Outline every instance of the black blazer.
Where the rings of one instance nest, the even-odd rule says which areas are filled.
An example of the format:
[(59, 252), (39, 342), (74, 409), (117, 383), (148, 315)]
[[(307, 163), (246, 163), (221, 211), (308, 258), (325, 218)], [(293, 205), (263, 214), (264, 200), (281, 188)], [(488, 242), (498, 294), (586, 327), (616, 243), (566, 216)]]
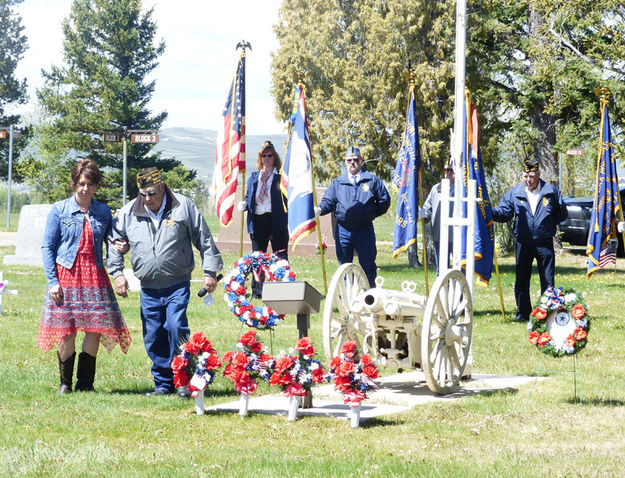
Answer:
[[(270, 193), (271, 201), (272, 231), (282, 231), (288, 229), (288, 216), (285, 210), (287, 203), (286, 196), (281, 193), (280, 186), (280, 174), (274, 172)], [(253, 221), (256, 207), (255, 198), (260, 176), (260, 171), (254, 171), (249, 178), (246, 194), (244, 199), (247, 205), (247, 230), (250, 235), (254, 233), (254, 225)]]

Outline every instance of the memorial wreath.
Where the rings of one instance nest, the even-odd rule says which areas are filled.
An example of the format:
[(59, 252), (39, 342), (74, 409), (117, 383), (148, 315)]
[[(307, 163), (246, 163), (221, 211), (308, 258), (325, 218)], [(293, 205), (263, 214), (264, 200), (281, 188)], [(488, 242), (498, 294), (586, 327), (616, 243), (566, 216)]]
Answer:
[(232, 311), (239, 320), (249, 326), (261, 329), (274, 327), (282, 322), (285, 314), (277, 314), (270, 306), (255, 306), (246, 298), (247, 290), (244, 282), (251, 272), (258, 281), (264, 276), (265, 281), (276, 282), (289, 282), (295, 280), (295, 273), (290, 269), (288, 261), (284, 260), (273, 254), (257, 251), (246, 255), (238, 260), (225, 278), (225, 300)]
[(571, 289), (549, 287), (541, 297), (539, 303), (533, 310), (528, 323), (529, 339), (530, 343), (546, 354), (556, 357), (575, 354), (586, 346), (591, 319), (586, 305), (581, 294)]
[(187, 342), (181, 345), (181, 353), (172, 360), (171, 367), (174, 374), (174, 385), (177, 387), (185, 387), (192, 392), (192, 396), (196, 397), (198, 392), (203, 390), (213, 382), (216, 370), (220, 368), (222, 364), (221, 360), (217, 352), (212, 345), (203, 332), (198, 332), (193, 334)]

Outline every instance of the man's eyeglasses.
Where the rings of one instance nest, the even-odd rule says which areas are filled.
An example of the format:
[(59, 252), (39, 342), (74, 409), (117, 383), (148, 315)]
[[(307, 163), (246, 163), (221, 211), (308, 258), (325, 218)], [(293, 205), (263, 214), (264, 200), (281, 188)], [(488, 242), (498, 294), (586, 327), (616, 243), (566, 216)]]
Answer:
[(360, 158), (346, 158), (345, 161), (348, 162), (359, 162), (360, 160)]
[(152, 190), (154, 191), (142, 192), (138, 191), (140, 192), (138, 194), (143, 198), (156, 196), (156, 195), (160, 192)]

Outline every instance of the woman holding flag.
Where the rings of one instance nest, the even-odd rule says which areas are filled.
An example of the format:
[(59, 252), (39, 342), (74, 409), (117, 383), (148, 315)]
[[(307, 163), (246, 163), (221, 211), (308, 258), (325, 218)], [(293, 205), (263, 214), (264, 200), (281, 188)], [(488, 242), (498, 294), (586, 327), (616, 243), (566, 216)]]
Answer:
[[(239, 202), (239, 211), (248, 211), (247, 218), (247, 229), (250, 236), (253, 251), (259, 251), (266, 252), (268, 244), (271, 240), (272, 251), (281, 258), (288, 259), (288, 243), (289, 239), (288, 224), (288, 219), (286, 207), (287, 201), (280, 189), (280, 170), (282, 164), (279, 155), (270, 141), (266, 141), (258, 154), (257, 165), (258, 170), (252, 173), (249, 180), (244, 201)], [(252, 279), (252, 296), (258, 298), (262, 296), (262, 284)]]

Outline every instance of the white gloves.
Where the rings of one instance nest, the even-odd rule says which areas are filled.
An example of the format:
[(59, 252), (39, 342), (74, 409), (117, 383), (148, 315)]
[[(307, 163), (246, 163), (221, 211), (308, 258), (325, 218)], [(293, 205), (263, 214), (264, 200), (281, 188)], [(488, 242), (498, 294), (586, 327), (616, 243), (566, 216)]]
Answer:
[(625, 221), (619, 221), (617, 224), (617, 230), (619, 233), (623, 233), (625, 230)]
[(319, 206), (315, 206), (314, 209), (314, 215), (315, 217), (319, 217), (321, 214), (321, 208)]
[(418, 218), (422, 218), (425, 217), (425, 210), (423, 208), (419, 208), (418, 211)]
[(247, 210), (247, 203), (244, 201), (240, 201), (237, 206), (238, 210), (242, 212)]

